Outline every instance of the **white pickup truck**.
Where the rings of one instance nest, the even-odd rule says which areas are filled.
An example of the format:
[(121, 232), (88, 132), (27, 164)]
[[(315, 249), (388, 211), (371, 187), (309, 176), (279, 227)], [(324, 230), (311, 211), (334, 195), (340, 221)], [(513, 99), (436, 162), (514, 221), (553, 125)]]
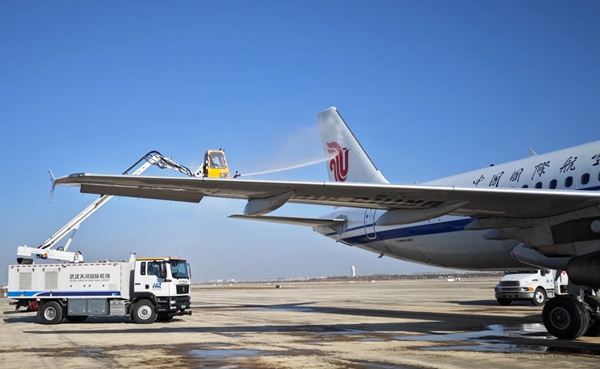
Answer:
[(566, 272), (553, 270), (541, 269), (539, 270), (521, 270), (507, 271), (500, 281), (495, 287), (495, 296), (499, 304), (505, 306), (510, 304), (514, 300), (527, 300), (536, 306), (544, 305), (548, 299), (563, 294), (567, 294), (568, 278)]

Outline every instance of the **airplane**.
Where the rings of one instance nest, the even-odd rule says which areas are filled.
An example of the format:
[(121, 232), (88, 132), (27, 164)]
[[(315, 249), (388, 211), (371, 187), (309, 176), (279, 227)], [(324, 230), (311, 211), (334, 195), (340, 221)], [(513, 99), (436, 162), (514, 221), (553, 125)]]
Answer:
[[(571, 295), (552, 298), (545, 305), (542, 314), (544, 324), (550, 333), (560, 338), (574, 339), (583, 335), (600, 335), (600, 299), (595, 296), (600, 284), (600, 184), (600, 141), (585, 144), (541, 155), (536, 154), (520, 160), (484, 168), (420, 184), (408, 185), (390, 184), (371, 160), (335, 107), (330, 107), (317, 115), (330, 180), (321, 182), (275, 181), (236, 179), (109, 175), (78, 173), (56, 179), (56, 185), (80, 186), (80, 193), (86, 193), (190, 202), (200, 202), (204, 196), (247, 200), (243, 213), (229, 216), (232, 218), (309, 226), (317, 232), (336, 241), (394, 258), (435, 266), (470, 270), (549, 269), (566, 270), (575, 292)], [(335, 206), (334, 210), (319, 218), (276, 216), (265, 215), (288, 203)]]

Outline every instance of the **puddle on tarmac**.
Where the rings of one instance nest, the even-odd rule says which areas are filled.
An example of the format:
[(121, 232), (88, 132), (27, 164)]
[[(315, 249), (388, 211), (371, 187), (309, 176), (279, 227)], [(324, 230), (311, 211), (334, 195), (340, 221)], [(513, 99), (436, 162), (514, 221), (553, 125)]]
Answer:
[[(591, 349), (587, 347), (571, 347), (548, 333), (543, 325), (539, 323), (509, 326), (501, 325), (491, 325), (480, 331), (425, 335), (414, 335), (392, 336), (393, 339), (405, 341), (422, 341), (448, 343), (457, 343), (434, 346), (424, 347), (420, 350), (431, 351), (451, 351), (502, 352), (512, 354), (539, 354), (552, 352), (554, 353), (600, 355), (600, 349)], [(543, 345), (529, 344), (516, 344), (506, 342), (506, 338), (516, 338), (536, 340), (545, 340), (549, 343)]]
[(555, 340), (556, 338), (549, 334), (541, 323), (535, 323), (533, 324), (523, 324), (514, 326), (494, 325), (487, 326), (484, 330), (480, 331), (441, 334), (423, 335), (415, 335), (393, 336), (394, 339), (406, 341), (424, 341), (439, 342), (458, 341), (484, 339), (490, 340), (494, 338), (513, 337), (539, 339)]
[[(211, 361), (218, 362), (219, 364), (218, 368), (224, 368), (229, 367), (234, 368), (238, 367), (237, 363), (244, 359), (262, 356), (285, 355), (295, 355), (302, 354), (307, 355), (311, 354), (314, 355), (318, 353), (311, 351), (307, 352), (293, 351), (266, 351), (246, 349), (211, 349), (207, 350), (190, 350), (189, 352), (193, 357), (204, 359)], [(417, 367), (402, 365), (390, 364), (374, 362), (358, 361), (355, 364), (363, 365), (367, 368), (384, 369), (417, 369)], [(222, 366), (223, 362), (229, 362), (228, 366)]]
[(360, 365), (365, 365), (366, 368), (387, 369), (418, 369), (419, 367), (410, 366), (402, 365), (391, 364), (372, 362), (360, 361), (355, 362)]
[(388, 341), (384, 338), (378, 337), (363, 337), (365, 338), (361, 338), (357, 339), (357, 341), (362, 342), (383, 342)]
[(538, 339), (555, 340), (557, 338), (548, 333), (543, 324), (539, 323), (532, 323), (530, 324), (522, 324), (513, 326), (497, 325), (491, 325), (486, 327), (487, 329), (488, 335), (496, 335), (512, 337), (527, 338)]
[(490, 341), (486, 342), (475, 342), (471, 345), (459, 345), (437, 346), (427, 347), (421, 348), (421, 350), (428, 351), (460, 351), (483, 352), (494, 352), (510, 354), (542, 354), (549, 351), (549, 347), (536, 345), (521, 345), (504, 343), (496, 341)]
[[(536, 323), (511, 326), (495, 325), (486, 326), (484, 330), (455, 333), (444, 333), (425, 335), (415, 335), (364, 337), (370, 333), (376, 333), (362, 330), (351, 329), (325, 330), (321, 332), (314, 332), (321, 337), (331, 337), (348, 336), (347, 339), (362, 342), (384, 342), (389, 340), (410, 341), (421, 341), (443, 343), (442, 345), (423, 347), (419, 349), (429, 351), (448, 351), (452, 350), (467, 351), (513, 353), (545, 353), (549, 348), (545, 346), (514, 344), (506, 342), (506, 337), (551, 340), (557, 340), (547, 332), (542, 324)], [(318, 340), (313, 343), (323, 343)]]
[(121, 346), (113, 349), (120, 350), (138, 350), (142, 348), (145, 350), (177, 350), (182, 348), (180, 347), (191, 348), (201, 350), (205, 348), (224, 347), (230, 347), (231, 343), (215, 342), (213, 343), (199, 343), (193, 344), (171, 345), (147, 345), (143, 346), (129, 345)]
[(266, 352), (257, 350), (243, 349), (206, 349), (204, 350), (190, 350), (189, 352), (192, 356), (201, 358), (214, 359), (230, 358), (233, 357), (237, 358), (257, 356), (272, 355), (277, 353)]
[(189, 355), (199, 359), (203, 359), (209, 363), (212, 362), (217, 362), (221, 363), (226, 362), (232, 362), (233, 364), (250, 359), (265, 356), (289, 355), (293, 356), (304, 355), (318, 355), (319, 353), (313, 350), (292, 350), (272, 351), (264, 350), (242, 349), (237, 349), (233, 348), (229, 349), (219, 348), (207, 348), (205, 349), (192, 349), (187, 351)]
[[(391, 335), (385, 332), (381, 332), (331, 326), (317, 326), (307, 330), (301, 326), (297, 331), (314, 339), (307, 342), (317, 345), (330, 341), (383, 342), (392, 340), (405, 341), (421, 341), (435, 344), (433, 346), (415, 347), (415, 349), (427, 351), (456, 351), (489, 352), (503, 353), (516, 355), (523, 354), (578, 354), (600, 356), (600, 347), (594, 344), (564, 340), (558, 340), (547, 332), (543, 324), (535, 323), (533, 324), (507, 325), (490, 325), (481, 330), (456, 333), (444, 332), (422, 335)], [(245, 349), (236, 349), (228, 343), (216, 342), (181, 346), (171, 345), (145, 346), (146, 349), (163, 349), (171, 350), (183, 348), (190, 356), (203, 359), (212, 362), (237, 362), (263, 356), (286, 355), (304, 355), (311, 354), (302, 350), (288, 351), (269, 351)], [(104, 349), (92, 348), (80, 348), (74, 355), (101, 357), (106, 355)], [(383, 363), (369, 363), (369, 367), (380, 368), (397, 368), (397, 366)], [(116, 349), (139, 349), (140, 346), (126, 345)]]

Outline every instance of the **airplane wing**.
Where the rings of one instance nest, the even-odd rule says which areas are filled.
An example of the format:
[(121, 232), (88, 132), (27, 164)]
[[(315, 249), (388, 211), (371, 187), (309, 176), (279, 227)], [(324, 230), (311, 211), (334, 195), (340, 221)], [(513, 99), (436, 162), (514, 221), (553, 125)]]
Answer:
[(246, 212), (246, 215), (261, 215), (276, 209), (287, 202), (305, 204), (310, 204), (391, 210), (392, 209), (423, 210), (450, 209), (432, 217), (448, 213), (473, 217), (538, 218), (562, 214), (586, 208), (600, 204), (600, 195), (595, 192), (513, 188), (463, 188), (451, 186), (376, 184), (368, 183), (271, 181), (235, 179), (190, 178), (89, 174), (79, 173), (57, 179), (55, 184), (67, 186), (80, 186), (81, 193), (87, 193), (193, 202), (198, 202), (205, 196), (249, 200), (248, 204), (258, 202), (261, 212)]

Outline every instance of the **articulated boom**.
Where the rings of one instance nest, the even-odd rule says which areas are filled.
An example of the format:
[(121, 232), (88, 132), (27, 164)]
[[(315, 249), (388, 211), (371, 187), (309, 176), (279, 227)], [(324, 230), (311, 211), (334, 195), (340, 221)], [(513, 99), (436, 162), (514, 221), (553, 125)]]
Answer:
[[(35, 254), (37, 258), (46, 259), (51, 259), (70, 262), (80, 263), (84, 261), (83, 255), (79, 251), (73, 252), (67, 251), (76, 232), (81, 224), (85, 220), (98, 210), (114, 196), (112, 195), (102, 195), (67, 223), (60, 229), (37, 248), (26, 246), (18, 246), (17, 255), (19, 256), (17, 259), (19, 264), (31, 264), (33, 260), (28, 258)], [(164, 156), (157, 151), (151, 151), (141, 158), (126, 170), (122, 174), (136, 176), (142, 174), (145, 170), (154, 165), (162, 169), (168, 169), (180, 172), (190, 177), (205, 176), (202, 171), (193, 172), (186, 167), (177, 163), (171, 159)], [(64, 246), (53, 248), (57, 243), (70, 233), (71, 235)], [(146, 162), (130, 174), (129, 172), (136, 167), (143, 161)], [(54, 178), (52, 175), (52, 193), (54, 189)]]

